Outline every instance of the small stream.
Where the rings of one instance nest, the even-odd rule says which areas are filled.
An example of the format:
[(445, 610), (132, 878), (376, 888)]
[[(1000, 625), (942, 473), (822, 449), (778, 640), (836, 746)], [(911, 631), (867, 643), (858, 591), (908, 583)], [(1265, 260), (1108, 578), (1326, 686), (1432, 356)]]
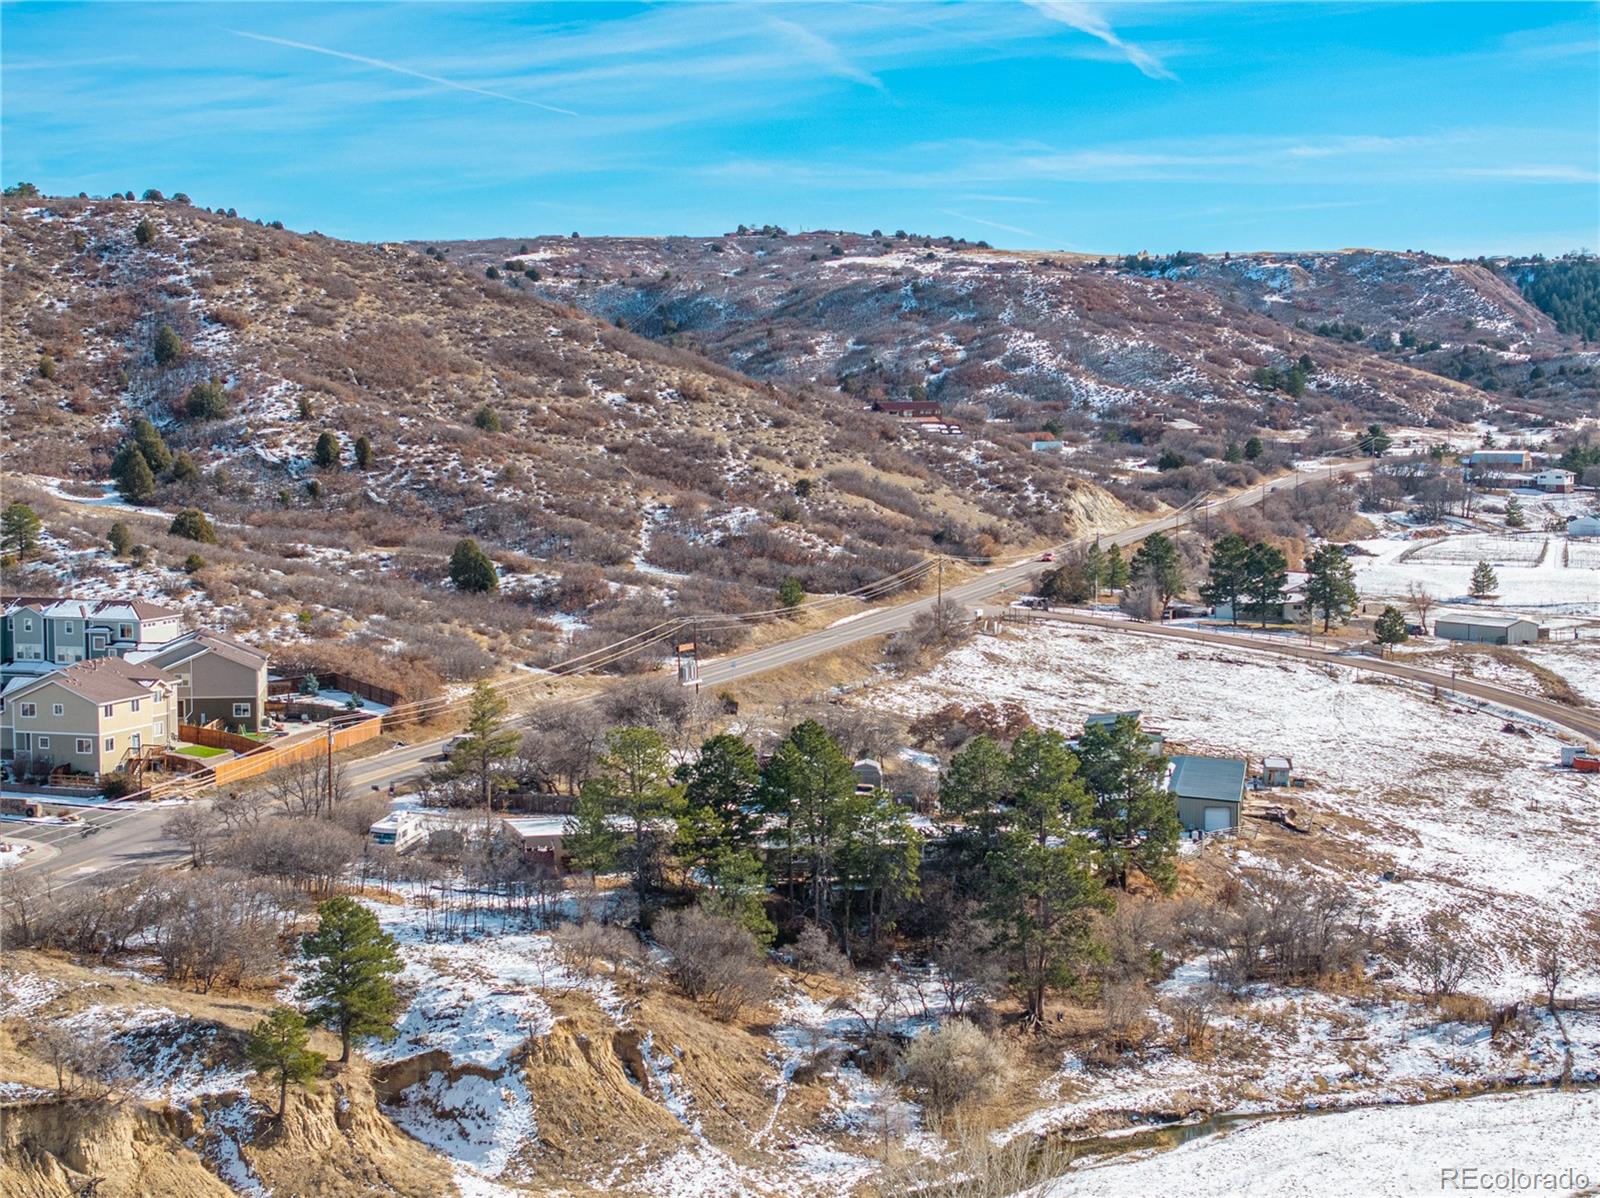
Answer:
[(1563, 1084), (1553, 1081), (1510, 1081), (1492, 1083), (1476, 1089), (1409, 1102), (1397, 1101), (1245, 1112), (1225, 1112), (1168, 1119), (1155, 1118), (1146, 1126), (1135, 1126), (1080, 1138), (1056, 1132), (1040, 1136), (1035, 1140), (1041, 1151), (1044, 1146), (1069, 1148), (1071, 1161), (1088, 1160), (1098, 1161), (1134, 1152), (1170, 1150), (1192, 1141), (1216, 1135), (1242, 1125), (1286, 1119), (1340, 1114), (1384, 1107), (1422, 1106), (1471, 1099), (1497, 1093), (1532, 1093), (1544, 1090), (1600, 1090), (1600, 1080), (1573, 1080)]

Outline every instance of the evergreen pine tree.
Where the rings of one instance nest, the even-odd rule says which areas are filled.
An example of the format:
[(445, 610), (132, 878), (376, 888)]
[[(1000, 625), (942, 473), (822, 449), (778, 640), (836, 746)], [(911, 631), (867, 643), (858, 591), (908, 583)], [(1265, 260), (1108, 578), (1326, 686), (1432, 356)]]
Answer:
[(25, 561), (37, 546), (42, 525), (38, 516), (28, 503), (14, 501), (6, 506), (0, 516), (0, 553), (14, 557), (19, 561)]
[(339, 463), (341, 452), (338, 438), (329, 431), (325, 431), (319, 435), (315, 444), (313, 458), (317, 467), (328, 468), (335, 466)]
[(457, 542), (452, 554), (449, 566), (449, 575), (452, 582), (459, 590), (478, 593), (492, 591), (498, 587), (498, 576), (493, 562), (474, 540), (465, 538)]
[(1131, 868), (1136, 868), (1168, 894), (1177, 881), (1175, 859), (1181, 830), (1175, 796), (1163, 785), (1168, 760), (1158, 752), (1135, 718), (1123, 717), (1113, 722), (1086, 725), (1077, 747), (1083, 781), (1094, 798), (1093, 821), (1101, 836), (1100, 872), (1108, 884), (1127, 890)]
[(133, 546), (133, 539), (126, 525), (119, 521), (112, 524), (107, 538), (115, 556), (119, 558), (126, 557)]
[[(696, 760), (679, 768), (677, 775), (683, 786), (686, 820), (701, 827), (702, 833), (682, 846), (686, 857), (696, 864), (707, 864), (723, 849), (746, 851), (758, 848), (761, 823), (760, 813), (754, 807), (761, 774), (755, 752), (745, 740), (732, 734), (720, 734), (703, 742)], [(714, 836), (705, 835), (707, 830), (714, 830)]]
[(302, 983), (302, 993), (311, 1003), (310, 1018), (333, 1025), (341, 1037), (341, 1063), (348, 1062), (352, 1038), (362, 1034), (391, 1039), (395, 1033), (394, 1017), (398, 1002), (392, 980), (403, 967), (393, 937), (384, 932), (375, 916), (355, 900), (341, 896), (325, 901), (318, 908), (318, 929), (302, 939), (302, 952), (312, 970)]
[(1230, 609), (1231, 623), (1237, 626), (1242, 597), (1248, 581), (1249, 543), (1238, 533), (1229, 533), (1221, 538), (1213, 545), (1210, 556), (1208, 577), (1198, 590), (1202, 601), (1215, 607), (1226, 604)]
[(1106, 554), (1106, 590), (1120, 591), (1128, 586), (1130, 579), (1128, 566), (1119, 545), (1112, 545)]
[(1526, 526), (1526, 518), (1521, 503), (1515, 495), (1507, 499), (1505, 511), (1507, 527), (1520, 530)]
[(674, 781), (670, 749), (660, 733), (646, 727), (614, 727), (605, 738), (606, 750), (598, 762), (595, 773), (584, 783), (583, 795), (594, 797), (608, 813), (620, 817), (629, 845), (626, 852), (636, 891), (641, 898), (660, 885), (665, 864), (663, 857), (671, 841), (670, 825), (682, 810), (682, 787)]
[(1247, 441), (1244, 448), (1244, 457), (1251, 462), (1260, 458), (1264, 451), (1264, 445), (1260, 437), (1252, 436)]
[(806, 860), (813, 890), (809, 901), (813, 919), (822, 923), (822, 913), (835, 844), (839, 804), (854, 793), (855, 781), (850, 762), (823, 727), (812, 719), (795, 726), (775, 751), (762, 773), (757, 800), (764, 811), (783, 821), (776, 835), (784, 849), (789, 897), (795, 898), (795, 859), (800, 856)]
[(370, 467), (372, 460), (372, 446), (369, 438), (361, 434), (354, 443), (354, 457), (356, 466), (362, 470), (366, 470)]
[(1483, 598), (1493, 595), (1499, 586), (1496, 572), (1486, 560), (1480, 560), (1474, 568), (1469, 585), (1469, 594), (1475, 598)]
[(802, 584), (799, 579), (793, 576), (788, 576), (783, 580), (778, 590), (778, 597), (782, 606), (786, 608), (796, 608), (804, 601), (806, 593)]
[(449, 759), (451, 771), (459, 775), (470, 775), (476, 779), (485, 814), (485, 832), (492, 830), (492, 802), (496, 771), (500, 763), (511, 757), (521, 745), (521, 737), (515, 730), (503, 728), (503, 718), (508, 709), (508, 702), (486, 682), (478, 682), (471, 695), (465, 734), (452, 751)]
[(181, 358), (186, 350), (184, 344), (177, 331), (167, 324), (162, 324), (157, 333), (153, 347), (155, 361), (160, 365), (167, 365)]
[(141, 505), (148, 503), (156, 493), (156, 479), (143, 454), (135, 447), (129, 446), (123, 468), (116, 475), (119, 492), (130, 503)]
[(1344, 547), (1326, 543), (1313, 550), (1306, 562), (1308, 576), (1304, 590), (1311, 610), (1323, 614), (1323, 632), (1328, 632), (1334, 622), (1344, 623), (1359, 601), (1353, 566)]
[(1384, 608), (1375, 622), (1375, 639), (1381, 644), (1387, 646), (1402, 643), (1410, 638), (1403, 613), (1396, 607), (1389, 605)]
[(609, 822), (604, 796), (597, 790), (586, 788), (578, 798), (575, 812), (564, 824), (562, 848), (576, 870), (588, 873), (592, 880), (596, 875), (613, 871), (619, 860), (623, 837)]
[(1113, 905), (1094, 869), (1094, 854), (1088, 839), (1077, 833), (1092, 814), (1092, 801), (1076, 774), (1077, 762), (1060, 733), (1029, 730), (1018, 735), (1008, 758), (1006, 793), (991, 816), (995, 846), (983, 859), (986, 918), (995, 931), (996, 947), (1006, 951), (1013, 963), (1013, 978), (1031, 1022), (1043, 1022), (1047, 990), (1077, 981), (1079, 964), (1092, 950), (1092, 915)]
[(1154, 587), (1164, 603), (1184, 590), (1184, 582), (1182, 566), (1175, 544), (1167, 537), (1158, 532), (1149, 535), (1135, 553), (1130, 564), (1130, 575), (1133, 581), (1148, 584)]
[(1248, 606), (1260, 619), (1262, 627), (1266, 627), (1275, 607), (1281, 606), (1286, 592), (1287, 580), (1287, 562), (1281, 551), (1264, 543), (1256, 543), (1250, 547), (1246, 560), (1244, 594)]
[(274, 1122), (281, 1125), (285, 1112), (288, 1088), (291, 1084), (310, 1086), (320, 1074), (326, 1060), (324, 1055), (308, 1049), (309, 1031), (305, 1018), (296, 1010), (278, 1006), (252, 1028), (245, 1046), (245, 1054), (253, 1070), (263, 1077), (278, 1081), (279, 1093)]

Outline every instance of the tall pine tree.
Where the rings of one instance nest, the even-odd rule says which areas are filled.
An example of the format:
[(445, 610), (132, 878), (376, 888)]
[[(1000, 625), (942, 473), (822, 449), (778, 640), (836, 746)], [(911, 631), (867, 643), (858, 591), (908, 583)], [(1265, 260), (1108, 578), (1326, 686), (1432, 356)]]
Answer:
[(1355, 581), (1354, 568), (1343, 545), (1323, 544), (1312, 551), (1306, 562), (1308, 576), (1305, 587), (1305, 593), (1312, 612), (1321, 612), (1324, 632), (1328, 632), (1334, 622), (1344, 623), (1359, 602), (1359, 594)]
[(394, 1018), (398, 1003), (392, 980), (403, 969), (394, 938), (382, 930), (375, 915), (355, 900), (342, 896), (327, 900), (318, 907), (318, 929), (302, 938), (302, 953), (311, 969), (301, 984), (301, 995), (310, 1002), (310, 1018), (333, 1026), (341, 1038), (341, 1064), (349, 1061), (352, 1037), (370, 1035), (386, 1039), (395, 1036)]

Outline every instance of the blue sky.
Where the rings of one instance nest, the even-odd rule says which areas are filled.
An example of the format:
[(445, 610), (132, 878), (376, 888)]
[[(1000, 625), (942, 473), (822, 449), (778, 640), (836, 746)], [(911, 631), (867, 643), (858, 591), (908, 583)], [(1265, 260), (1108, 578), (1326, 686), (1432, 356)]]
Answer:
[(3, 5), (3, 176), (57, 192), (163, 189), (305, 230), (362, 239), (599, 234), (717, 233), (742, 223), (946, 233), (1005, 245), (1105, 252), (1378, 246), (1466, 254), (1600, 248), (1600, 8), (1593, 4), (1109, 4), (989, 0), (983, 3), (396, 5), (342, 4), (7, 4)]

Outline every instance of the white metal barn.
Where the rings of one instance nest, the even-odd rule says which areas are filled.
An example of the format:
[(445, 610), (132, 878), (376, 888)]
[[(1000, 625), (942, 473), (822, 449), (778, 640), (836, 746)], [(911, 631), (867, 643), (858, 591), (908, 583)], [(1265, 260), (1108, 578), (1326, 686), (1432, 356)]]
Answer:
[(1535, 642), (1538, 637), (1539, 627), (1534, 621), (1519, 617), (1470, 613), (1445, 615), (1436, 618), (1434, 630), (1436, 636), (1446, 639), (1500, 645), (1509, 645)]

